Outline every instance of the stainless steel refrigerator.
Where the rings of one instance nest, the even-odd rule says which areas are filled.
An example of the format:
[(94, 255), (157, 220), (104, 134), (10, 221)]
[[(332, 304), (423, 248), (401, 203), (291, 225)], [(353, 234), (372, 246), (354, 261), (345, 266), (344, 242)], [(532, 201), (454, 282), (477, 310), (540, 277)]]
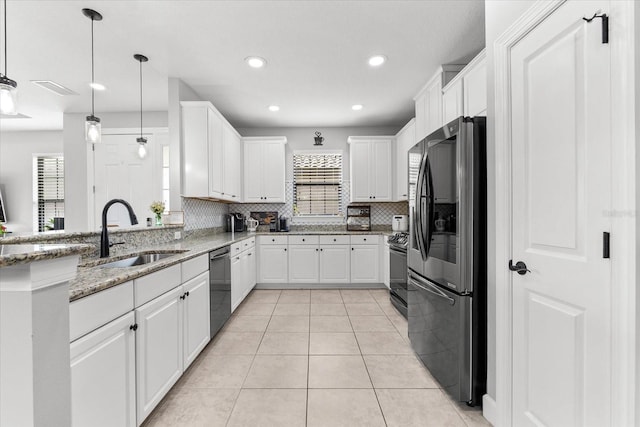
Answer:
[(414, 350), (424, 364), (445, 390), (455, 399), (473, 405), (480, 404), (486, 387), (486, 119), (482, 117), (460, 117), (436, 131), (414, 146), (409, 152), (409, 183), (410, 233), (408, 253), (408, 311), (409, 337)]

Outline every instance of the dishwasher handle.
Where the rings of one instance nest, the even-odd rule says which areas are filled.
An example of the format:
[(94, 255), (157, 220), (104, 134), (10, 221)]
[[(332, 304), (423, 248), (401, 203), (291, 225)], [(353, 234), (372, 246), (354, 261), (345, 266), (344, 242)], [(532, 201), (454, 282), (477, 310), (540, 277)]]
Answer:
[(225, 258), (230, 256), (230, 250), (229, 246), (227, 246), (210, 252), (209, 255), (210, 261), (212, 261)]

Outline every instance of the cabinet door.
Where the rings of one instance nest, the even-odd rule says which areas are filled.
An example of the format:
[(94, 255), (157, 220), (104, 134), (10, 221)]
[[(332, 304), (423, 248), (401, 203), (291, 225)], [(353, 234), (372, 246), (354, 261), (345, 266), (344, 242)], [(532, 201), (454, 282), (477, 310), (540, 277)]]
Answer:
[(247, 260), (248, 265), (247, 270), (248, 280), (249, 292), (255, 287), (257, 278), (257, 263), (256, 265), (257, 260), (255, 247), (247, 250), (248, 262)]
[(427, 106), (426, 135), (428, 135), (438, 128), (443, 126), (442, 111), (442, 84), (439, 78), (434, 84), (427, 89), (427, 101), (426, 99)]
[(238, 305), (242, 302), (243, 298), (243, 288), (244, 290), (243, 281), (244, 276), (241, 261), (241, 255), (234, 255), (231, 259), (231, 293), (232, 311), (236, 309)]
[(412, 145), (413, 145), (428, 135), (427, 132), (427, 95), (424, 91), (415, 101), (415, 139)]
[(483, 60), (470, 70), (464, 78), (463, 91), (464, 89), (464, 116), (482, 116), (486, 115), (487, 103), (487, 88), (486, 65), (486, 60)]
[(294, 283), (317, 283), (319, 280), (319, 248), (314, 245), (289, 245), (289, 257), (288, 261), (289, 269), (289, 282)]
[(182, 113), (183, 143), (184, 155), (183, 159), (184, 173), (184, 179), (182, 193), (185, 196), (203, 197), (209, 195), (209, 150), (208, 127), (208, 109), (202, 106), (200, 107), (182, 107)]
[(449, 123), (451, 121), (464, 114), (463, 107), (463, 80), (461, 79), (450, 86), (449, 85), (443, 95), (442, 101), (443, 107), (443, 124)]
[(279, 142), (265, 142), (263, 156), (261, 163), (263, 167), (262, 183), (263, 183), (263, 195), (266, 202), (275, 203), (273, 202), (284, 203), (285, 201), (285, 147), (283, 143)]
[(351, 195), (351, 202), (371, 202), (373, 194), (370, 177), (370, 167), (371, 163), (370, 146), (369, 142), (365, 141), (351, 142), (350, 153)]
[(240, 190), (240, 175), (241, 171), (240, 156), (240, 141), (233, 128), (228, 124), (224, 122), (223, 127), (222, 135), (224, 150), (224, 160), (223, 165), (224, 173), (222, 179), (222, 198), (230, 201), (239, 200)]
[(379, 283), (379, 252), (378, 245), (353, 245), (351, 252), (351, 283)]
[(397, 167), (396, 172), (396, 200), (400, 201), (404, 201), (408, 200), (408, 151), (416, 144), (415, 139), (416, 129), (415, 120), (405, 127), (402, 133), (398, 135), (396, 143), (396, 163)]
[(71, 382), (71, 412), (72, 426), (78, 427), (89, 426), (132, 426), (136, 426), (135, 363), (135, 343), (134, 332), (130, 328), (135, 322), (135, 315), (131, 312), (74, 341), (70, 346)]
[(210, 317), (209, 272), (205, 272), (183, 284), (184, 295), (183, 304), (184, 321), (183, 326), (183, 367), (185, 371), (210, 340)]
[(371, 142), (371, 148), (370, 152), (372, 156), (370, 167), (370, 173), (373, 190), (372, 195), (374, 201), (392, 201), (392, 185), (393, 181), (392, 172), (392, 140), (386, 140), (384, 141), (377, 141)]
[(247, 202), (264, 202), (263, 181), (263, 165), (264, 161), (263, 154), (263, 145), (259, 142), (250, 141), (252, 142), (244, 141), (244, 200)]
[(350, 279), (350, 245), (321, 245), (320, 250), (319, 271), (320, 275), (319, 280), (320, 283), (349, 283)]
[(288, 283), (288, 260), (287, 245), (261, 245), (260, 248), (259, 260), (258, 283)]
[(222, 118), (211, 110), (208, 110), (208, 126), (209, 148), (209, 196), (214, 197), (221, 197), (223, 190), (223, 177), (225, 172), (224, 165), (223, 127), (223, 122)]
[(388, 288), (390, 288), (390, 251), (389, 246), (386, 242), (384, 245), (382, 264), (383, 264), (382, 273), (383, 274), (382, 281), (386, 286)]
[(182, 302), (179, 298), (183, 293), (183, 288), (180, 286), (147, 303), (135, 310), (136, 321), (138, 325), (136, 341), (137, 419), (139, 425), (146, 418), (183, 373), (182, 324)]

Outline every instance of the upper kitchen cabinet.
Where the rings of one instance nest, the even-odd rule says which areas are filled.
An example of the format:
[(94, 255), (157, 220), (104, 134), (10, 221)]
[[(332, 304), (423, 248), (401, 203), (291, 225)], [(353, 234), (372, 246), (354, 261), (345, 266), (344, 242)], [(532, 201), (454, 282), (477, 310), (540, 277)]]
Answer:
[(435, 74), (420, 91), (414, 99), (415, 103), (416, 120), (415, 125), (415, 134), (416, 142), (420, 141), (432, 132), (444, 124), (443, 115), (443, 110), (442, 89), (460, 70), (464, 68), (464, 65), (442, 65)]
[(394, 193), (394, 200), (399, 201), (404, 201), (408, 200), (408, 152), (415, 144), (415, 119), (411, 119), (396, 135), (396, 167)]
[(243, 139), (244, 143), (244, 201), (258, 203), (285, 203), (285, 145), (287, 141), (286, 137), (248, 137)]
[(347, 138), (350, 145), (351, 202), (384, 202), (393, 200), (393, 183), (392, 166), (395, 157), (392, 152), (394, 136), (352, 137)]
[(486, 116), (487, 100), (486, 63), (485, 51), (483, 50), (443, 88), (443, 115), (445, 124), (460, 116)]
[(241, 137), (211, 103), (207, 102), (195, 101), (191, 102), (181, 102), (182, 114), (183, 166), (183, 197), (207, 197), (226, 201), (237, 202), (241, 200)]

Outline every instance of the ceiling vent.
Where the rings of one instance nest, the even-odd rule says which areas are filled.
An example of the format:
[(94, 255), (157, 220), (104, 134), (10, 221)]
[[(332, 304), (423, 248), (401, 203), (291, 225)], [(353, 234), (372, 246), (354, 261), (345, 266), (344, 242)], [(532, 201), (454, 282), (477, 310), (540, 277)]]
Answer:
[(36, 85), (43, 88), (48, 90), (60, 96), (78, 95), (77, 93), (59, 84), (49, 80), (32, 80), (31, 82)]

